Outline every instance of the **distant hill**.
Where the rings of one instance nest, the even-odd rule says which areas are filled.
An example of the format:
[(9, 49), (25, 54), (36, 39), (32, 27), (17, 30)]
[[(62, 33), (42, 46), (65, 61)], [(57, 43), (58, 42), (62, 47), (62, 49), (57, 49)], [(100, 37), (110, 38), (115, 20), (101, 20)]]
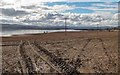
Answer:
[[(29, 30), (58, 30), (66, 28), (63, 26), (65, 25), (61, 26), (39, 26), (29, 25), (25, 25), (11, 24), (1, 24), (2, 26), (2, 31), (6, 31), (7, 29), (7, 31), (14, 30), (26, 30), (24, 29)], [(82, 30), (87, 30), (94, 29), (94, 30), (98, 29), (97, 27), (90, 27), (86, 26), (88, 27), (80, 26), (75, 27), (77, 26), (67, 26), (67, 29)], [(100, 29), (104, 30), (102, 29), (119, 29), (120, 27), (120, 26), (116, 27), (103, 26), (98, 28)]]

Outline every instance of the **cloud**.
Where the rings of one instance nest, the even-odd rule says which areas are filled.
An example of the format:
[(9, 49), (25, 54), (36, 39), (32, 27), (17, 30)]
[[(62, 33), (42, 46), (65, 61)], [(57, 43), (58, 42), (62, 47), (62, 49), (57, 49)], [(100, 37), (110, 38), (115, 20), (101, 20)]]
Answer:
[(114, 8), (118, 8), (118, 3), (108, 2), (104, 3), (93, 4), (93, 6), (102, 7)]
[(118, 20), (116, 19), (120, 20), (120, 16), (119, 18), (120, 14), (120, 13), (117, 13), (113, 15), (112, 18), (116, 20)]
[(75, 8), (74, 6), (62, 5), (55, 5), (49, 8), (55, 11), (59, 11), (57, 12), (62, 11), (71, 10)]
[(20, 6), (24, 5), (22, 6), (27, 5), (35, 5), (40, 4), (46, 2), (117, 2), (119, 1), (112, 0), (106, 1), (108, 0), (0, 0), (0, 6), (14, 5), (14, 7)]
[(108, 2), (104, 2), (106, 3), (99, 3), (93, 4), (89, 7), (81, 7), (81, 8), (90, 10), (99, 11), (117, 11), (118, 9), (118, 3)]
[(1, 8), (1, 12), (0, 13), (1, 13), (6, 16), (23, 16), (29, 14), (28, 12), (21, 10), (16, 10), (13, 8), (9, 8), (7, 9)]
[(28, 6), (20, 6), (24, 9), (22, 10), (25, 10), (29, 12), (38, 14), (49, 13), (60, 13), (64, 12), (68, 10), (71, 10), (77, 8), (75, 6), (71, 6), (64, 4), (62, 5), (55, 5), (51, 6), (43, 5), (38, 5), (34, 6), (36, 5)]
[(4, 2), (11, 3), (19, 2), (26, 3), (37, 3), (40, 2), (38, 3), (43, 2), (96, 2), (101, 0), (83, 0), (85, 1), (81, 0), (4, 0)]
[(93, 27), (97, 25), (98, 24), (101, 26), (117, 26), (118, 19), (116, 18), (117, 14), (115, 15), (114, 13), (114, 15), (110, 13), (108, 13), (105, 17), (104, 14), (96, 12), (97, 13), (89, 14), (75, 14), (67, 13), (62, 15), (49, 13), (45, 14), (30, 16), (27, 17), (23, 16), (25, 17), (24, 20), (21, 20), (22, 22), (32, 24), (30, 25), (45, 26), (64, 26), (64, 17), (65, 17), (69, 18), (67, 20), (67, 25), (70, 26), (79, 26), (77, 27), (82, 26), (92, 26), (90, 27), (94, 26)]
[[(10, 23), (10, 21), (11, 21), (12, 24), (12, 21), (18, 21), (13, 23), (17, 23), (18, 22), (18, 23), (29, 24), (29, 25), (37, 25), (37, 26), (63, 26), (64, 25), (64, 19), (66, 16), (68, 19), (67, 19), (67, 23), (69, 26), (96, 26), (97, 24), (100, 24), (100, 25), (106, 25), (107, 26), (107, 25), (111, 25), (112, 26), (113, 25), (114, 26), (114, 25), (117, 25), (117, 21), (119, 20), (116, 17), (113, 13), (111, 13), (111, 11), (116, 11), (117, 10), (117, 7), (115, 6), (115, 4), (111, 4), (111, 3), (104, 3), (102, 4), (102, 3), (100, 3), (98, 4), (98, 3), (96, 4), (96, 3), (92, 3), (93, 5), (89, 5), (87, 7), (80, 7), (80, 6), (76, 6), (73, 4), (73, 5), (69, 5), (69, 4), (67, 5), (67, 4), (60, 4), (59, 6), (58, 4), (54, 4), (54, 5), (50, 6), (46, 4), (45, 4), (44, 3), (42, 4), (42, 3), (39, 3), (39, 0), (37, 1), (38, 3), (35, 2), (35, 3), (33, 3), (33, 4), (31, 3), (32, 1), (30, 0), (30, 2), (28, 2), (28, 5), (25, 5), (24, 1), (26, 1), (26, 0), (24, 0), (24, 1), (23, 0), (21, 0), (20, 2), (18, 2), (18, 4), (21, 2), (20, 6), (18, 8), (17, 3), (16, 4), (13, 4), (13, 6), (11, 8), (9, 8), (5, 6), (5, 7), (1, 7), (2, 11), (1, 11), (5, 18), (7, 16), (8, 20), (11, 19), (8, 23)], [(90, 13), (90, 14), (81, 14), (79, 13), (79, 14), (75, 14), (75, 13), (68, 13), (66, 12), (67, 10), (71, 10), (72, 11), (72, 9), (76, 9), (76, 8), (83, 8), (84, 9), (94, 10), (94, 13)], [(108, 7), (108, 6), (113, 5), (111, 7)], [(61, 15), (59, 13), (63, 13)], [(23, 1), (23, 2), (21, 2), (21, 1)], [(22, 3), (24, 3), (23, 5)], [(16, 6), (15, 8), (14, 6)], [(79, 9), (77, 9), (78, 11)], [(106, 5), (107, 5), (107, 8)], [(103, 7), (101, 8), (101, 7)], [(110, 10), (108, 11), (108, 10)], [(36, 0), (35, 0), (36, 1)], [(104, 12), (103, 12), (104, 11)], [(113, 15), (114, 15), (114, 16)], [(9, 18), (8, 18), (9, 17)]]
[(118, 3), (112, 2), (106, 2), (102, 3), (94, 3), (90, 5), (92, 6), (86, 7), (78, 7), (83, 9), (86, 10), (90, 10), (96, 12), (101, 12), (105, 13), (103, 12), (107, 13), (105, 12), (112, 13), (117, 13), (118, 11)]
[(21, 8), (28, 9), (33, 9), (37, 7), (35, 5), (31, 5), (29, 6), (21, 6)]
[(117, 8), (104, 8), (92, 7), (82, 7), (80, 8), (86, 9), (98, 11), (103, 11), (112, 10), (113, 12), (113, 10), (117, 11), (119, 9)]
[(69, 2), (99, 2), (101, 0), (66, 0)]
[(118, 2), (120, 0), (1, 0), (0, 4), (2, 2), (3, 2), (11, 4), (18, 4), (27, 5), (36, 4), (44, 2)]

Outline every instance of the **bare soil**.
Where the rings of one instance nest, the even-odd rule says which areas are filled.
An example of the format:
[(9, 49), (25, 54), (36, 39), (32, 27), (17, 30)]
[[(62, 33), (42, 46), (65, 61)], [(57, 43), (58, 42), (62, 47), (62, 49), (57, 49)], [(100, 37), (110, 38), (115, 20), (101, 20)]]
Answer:
[(105, 31), (97, 32), (99, 31), (83, 31), (81, 32), (67, 32), (67, 34), (63, 33), (65, 32), (60, 32), (44, 34), (34, 34), (6, 37), (2, 37), (2, 72), (5, 73), (34, 73), (61, 73), (72, 74), (72, 72), (83, 73), (117, 73), (118, 71), (118, 32), (116, 31), (111, 32)]

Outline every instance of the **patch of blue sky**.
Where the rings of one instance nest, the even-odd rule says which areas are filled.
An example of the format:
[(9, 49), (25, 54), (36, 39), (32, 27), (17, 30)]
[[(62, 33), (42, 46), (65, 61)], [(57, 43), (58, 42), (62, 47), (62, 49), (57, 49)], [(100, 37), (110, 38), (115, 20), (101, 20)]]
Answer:
[(45, 5), (52, 6), (56, 5), (60, 5), (67, 4), (67, 2), (49, 2), (45, 3)]
[(106, 2), (119, 2), (119, 0), (101, 0), (99, 1)]
[[(64, 5), (65, 4), (70, 6), (83, 7), (90, 7), (94, 4), (106, 4), (106, 2), (48, 2), (45, 4), (49, 6), (60, 5)], [(116, 4), (117, 5), (117, 3), (115, 2), (113, 3), (109, 4), (111, 5), (101, 6), (95, 6), (98, 7), (102, 8), (107, 7), (105, 8), (117, 7), (117, 6), (112, 6)]]
[(95, 6), (99, 9), (110, 8), (115, 8), (117, 7), (112, 7), (100, 6)]
[(94, 13), (94, 11), (92, 10), (79, 8), (77, 8), (70, 10), (66, 10), (65, 13), (69, 13), (67, 12), (74, 13)]
[(67, 5), (73, 5), (77, 7), (87, 7), (92, 5), (94, 3), (92, 2), (72, 2)]
[(117, 9), (116, 11), (110, 10), (98, 10), (96, 11), (105, 12), (110, 12), (114, 14), (119, 12), (118, 11)]
[(105, 2), (48, 2), (44, 4), (49, 6), (60, 5), (64, 5), (65, 4), (71, 6), (83, 7), (87, 7), (93, 5), (91, 4), (96, 4), (103, 3)]
[[(67, 10), (63, 13), (71, 12), (72, 13), (94, 13), (95, 11), (96, 10), (92, 10), (81, 8), (78, 7), (86, 7), (84, 8), (91, 7), (97, 7), (99, 9), (109, 8), (113, 8), (117, 6), (118, 5), (114, 6), (114, 5), (118, 3), (114, 2), (113, 2), (109, 5), (108, 3), (106, 6), (106, 2), (48, 2), (45, 4), (49, 6), (60, 5), (64, 5), (65, 4), (69, 6), (74, 6), (78, 8), (76, 8), (71, 10)], [(118, 11), (108, 10), (103, 10), (106, 11), (114, 13)], [(103, 4), (105, 6), (96, 6), (93, 4), (97, 4), (95, 5), (99, 4)]]

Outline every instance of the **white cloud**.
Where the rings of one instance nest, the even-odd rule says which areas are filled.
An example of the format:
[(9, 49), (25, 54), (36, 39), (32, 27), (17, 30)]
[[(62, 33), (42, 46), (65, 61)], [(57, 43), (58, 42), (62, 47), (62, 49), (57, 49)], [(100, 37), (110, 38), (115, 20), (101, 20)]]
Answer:
[[(3, 18), (6, 18), (4, 17), (9, 16), (8, 20), (9, 19), (12, 19), (9, 21), (16, 21), (12, 23), (20, 23), (34, 25), (39, 25), (37, 26), (45, 25), (49, 25), (47, 26), (51, 25), (54, 26), (58, 25), (56, 26), (64, 25), (64, 19), (62, 18), (66, 17), (70, 19), (67, 20), (67, 24), (73, 26), (94, 26), (98, 24), (103, 25), (117, 25), (117, 23), (118, 19), (116, 18), (117, 14), (115, 15), (110, 12), (103, 12), (103, 10), (117, 10), (117, 7), (113, 8), (113, 6), (110, 7), (112, 8), (102, 8), (104, 9), (97, 8), (101, 6), (105, 6), (106, 5), (94, 5), (91, 7), (79, 7), (81, 8), (93, 10), (95, 10), (95, 13), (89, 14), (78, 14), (68, 13), (60, 15), (60, 14), (55, 13), (55, 11), (59, 12), (63, 12), (67, 10), (70, 10), (78, 7), (73, 6), (66, 5), (66, 4), (61, 5), (57, 5), (49, 6), (43, 4), (45, 3), (41, 3), (42, 0), (29, 0), (30, 1), (24, 0), (14, 0), (10, 2), (5, 2), (8, 0), (4, 0), (3, 5), (5, 6), (0, 7), (0, 8), (5, 10), (2, 11), (4, 15)], [(53, 1), (64, 1), (62, 0), (50, 0)], [(44, 1), (49, 1), (47, 0), (43, 0)], [(66, 0), (68, 1), (70, 0)], [(95, 6), (99, 6), (97, 7)], [(13, 17), (9, 17), (11, 16)]]
[(82, 7), (80, 8), (87, 9), (97, 11), (109, 11), (107, 10), (113, 11), (117, 11), (119, 9), (117, 7), (105, 8), (107, 7), (102, 8), (96, 7)]
[(94, 13), (92, 14), (97, 14), (102, 16), (103, 18), (108, 19), (112, 19), (112, 17), (114, 14), (110, 12), (105, 11), (107, 12), (105, 12), (101, 11), (97, 11)]
[[(35, 5), (45, 2), (108, 2), (108, 1), (94, 0), (0, 0), (0, 5), (12, 5), (16, 6), (25, 5)], [(111, 0), (111, 2), (112, 2), (112, 1)]]
[(113, 15), (112, 18), (116, 20), (118, 20), (116, 19), (120, 20), (120, 16), (119, 18), (120, 14), (120, 13), (117, 13)]
[(81, 7), (79, 8), (85, 9), (92, 10), (96, 12), (101, 12), (99, 11), (104, 12), (102, 11), (107, 12), (117, 12), (118, 10), (118, 3), (108, 2), (104, 2), (106, 3), (95, 3), (93, 4), (89, 7)]
[(54, 11), (60, 12), (63, 11), (70, 10), (76, 8), (74, 6), (62, 5), (55, 5), (51, 7), (48, 7)]
[(11, 19), (13, 20), (8, 20), (10, 24), (11, 23), (18, 23), (18, 24), (22, 23), (24, 25), (29, 24), (27, 25), (42, 26), (64, 26), (64, 17), (66, 16), (68, 18), (67, 21), (67, 25), (70, 26), (92, 26), (90, 27), (94, 26), (93, 27), (97, 25), (98, 24), (101, 26), (118, 26), (118, 17), (117, 19), (118, 14), (113, 14), (105, 12), (108, 14), (105, 16), (104, 17), (104, 13), (98, 12), (96, 12), (92, 14), (74, 14), (68, 13), (61, 15), (57, 14), (53, 13), (55, 14), (50, 13), (38, 14), (33, 14), (35, 15), (30, 14), (19, 18), (17, 20), (15, 17)]
[(101, 0), (66, 0), (69, 2), (99, 2)]
[[(96, 2), (101, 0), (4, 0), (4, 2), (7, 2), (7, 3), (17, 3), (17, 2), (20, 2), (25, 4), (27, 4), (27, 3), (40, 3), (40, 2), (65, 2), (66, 1), (66, 2)], [(2, 0), (3, 1), (3, 0)]]
[(118, 4), (116, 3), (108, 2), (110, 3), (105, 2), (107, 3), (104, 3), (100, 4), (102, 3), (98, 4), (93, 4), (93, 6), (102, 7), (111, 7), (114, 8), (112, 7), (117, 8), (118, 6)]
[(63, 17), (67, 16), (65, 17), (69, 18), (67, 20), (67, 24), (70, 26), (96, 26), (98, 24), (102, 26), (117, 26), (118, 19), (116, 18), (116, 14), (113, 14), (115, 15), (109, 13), (108, 16), (110, 17), (105, 17), (104, 14), (101, 14), (97, 12), (98, 13), (88, 14), (73, 14), (67, 13), (69, 14), (64, 14), (64, 16), (61, 16), (57, 14), (53, 14), (47, 13), (49, 14), (44, 14), (38, 15), (22, 17), (23, 18), (24, 18), (23, 20), (21, 19), (22, 22), (36, 25), (41, 26), (41, 25), (50, 26), (62, 26), (64, 25), (64, 21)]

